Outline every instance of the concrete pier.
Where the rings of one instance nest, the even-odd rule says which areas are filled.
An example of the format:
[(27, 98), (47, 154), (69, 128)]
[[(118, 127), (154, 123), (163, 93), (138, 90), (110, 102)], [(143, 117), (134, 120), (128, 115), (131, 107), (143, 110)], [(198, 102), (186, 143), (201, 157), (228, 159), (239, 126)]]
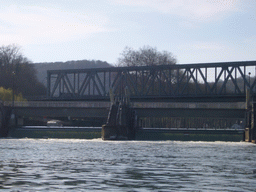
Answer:
[(254, 102), (252, 98), (251, 92), (248, 88), (246, 91), (246, 110), (245, 114), (246, 124), (244, 132), (244, 141), (249, 142), (256, 143), (256, 102)]

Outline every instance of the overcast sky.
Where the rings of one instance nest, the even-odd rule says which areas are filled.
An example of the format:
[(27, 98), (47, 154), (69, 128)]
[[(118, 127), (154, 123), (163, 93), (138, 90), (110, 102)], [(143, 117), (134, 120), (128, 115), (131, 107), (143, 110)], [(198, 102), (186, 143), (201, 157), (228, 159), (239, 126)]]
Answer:
[(136, 49), (148, 45), (156, 48), (160, 51), (169, 51), (176, 57), (178, 62), (182, 64), (211, 62), (256, 60), (256, 0), (250, 0), (7, 0), (1, 0), (0, 11), (0, 45), (16, 44), (22, 47), (22, 53), (33, 62), (52, 62), (74, 60), (100, 60), (115, 64), (120, 54), (126, 46)]

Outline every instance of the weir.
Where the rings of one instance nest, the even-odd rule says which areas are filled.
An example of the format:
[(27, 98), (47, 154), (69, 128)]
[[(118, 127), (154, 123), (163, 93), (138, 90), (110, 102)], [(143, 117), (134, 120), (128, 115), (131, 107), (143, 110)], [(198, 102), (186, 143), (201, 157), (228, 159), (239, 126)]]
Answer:
[[(192, 135), (196, 136), (204, 133), (209, 137), (210, 135), (219, 134), (211, 140), (219, 140), (221, 134), (229, 135), (229, 139), (220, 139), (223, 141), (242, 141), (241, 127), (245, 126), (238, 123), (242, 121), (245, 122), (245, 102), (221, 103), (207, 103), (203, 102), (191, 103), (163, 102), (127, 102), (127, 99), (117, 97), (113, 102), (85, 102), (77, 101), (67, 102), (59, 101), (51, 102), (47, 101), (35, 102), (15, 102), (15, 107), (10, 110), (15, 115), (15, 119), (11, 119), (17, 124), (14, 126), (8, 126), (10, 129), (8, 137), (30, 137), (32, 132), (37, 133), (44, 137), (64, 138), (63, 134), (68, 138), (75, 134), (75, 139), (79, 135), (72, 132), (77, 131), (81, 133), (78, 138), (84, 138), (81, 136), (86, 134), (80, 129), (72, 129), (77, 126), (84, 127), (93, 127), (93, 126), (73, 124), (73, 119), (86, 118), (92, 121), (97, 118), (103, 122), (95, 127), (99, 127), (106, 123), (105, 130), (112, 130), (108, 127), (114, 126), (115, 127), (105, 139), (116, 138), (133, 139), (134, 130), (136, 131), (135, 135), (135, 139), (152, 140), (153, 138), (165, 140), (170, 140), (181, 139), (185, 136), (187, 140), (192, 140)], [(48, 120), (55, 119), (63, 120), (64, 117), (68, 122), (64, 122), (63, 126), (56, 129), (52, 129), (46, 125)], [(240, 139), (233, 140), (231, 134), (239, 134)], [(205, 137), (196, 137), (196, 139), (205, 140)], [(97, 129), (98, 135), (96, 138), (100, 137), (100, 130)], [(33, 130), (26, 127), (28, 126), (34, 126)], [(37, 128), (36, 124), (42, 126), (42, 128)], [(177, 137), (177, 134), (182, 134), (182, 137)], [(28, 124), (29, 119), (34, 120)], [(162, 135), (160, 138), (154, 135)], [(235, 127), (241, 125), (240, 129)], [(132, 123), (134, 127), (130, 128)]]
[[(67, 121), (68, 125), (64, 126), (88, 126), (88, 124), (74, 124), (74, 120), (78, 120), (97, 122), (97, 124), (89, 125), (89, 127), (98, 127), (105, 123), (102, 130), (105, 139), (123, 137), (129, 139), (134, 138), (134, 129), (137, 133), (146, 132), (146, 128), (154, 128), (158, 133), (163, 131), (172, 132), (173, 128), (185, 134), (192, 132), (192, 129), (211, 129), (221, 133), (220, 129), (230, 129), (237, 130), (233, 127), (245, 127), (244, 141), (255, 142), (255, 132), (256, 106), (252, 99), (256, 100), (256, 70), (254, 76), (250, 77), (256, 66), (256, 61), (245, 61), (243, 62), (231, 62), (161, 66), (123, 67), (118, 67), (95, 69), (62, 70), (48, 71), (47, 82), (47, 96), (38, 100), (37, 99), (26, 102), (12, 102), (13, 104), (4, 104), (1, 109), (1, 136), (6, 136), (8, 131), (11, 126), (7, 124), (12, 115), (15, 124), (14, 129), (29, 125), (33, 125), (46, 126), (47, 121), (54, 119), (63, 121)], [(251, 91), (250, 96), (251, 100), (245, 106), (246, 100), (246, 88)], [(117, 96), (116, 100), (110, 98), (112, 88), (113, 94)], [(129, 100), (122, 97), (129, 90)], [(186, 128), (191, 130), (183, 132)], [(140, 127), (138, 131), (134, 127)], [(115, 127), (115, 129), (110, 129), (110, 127)], [(107, 101), (111, 99), (111, 103)]]

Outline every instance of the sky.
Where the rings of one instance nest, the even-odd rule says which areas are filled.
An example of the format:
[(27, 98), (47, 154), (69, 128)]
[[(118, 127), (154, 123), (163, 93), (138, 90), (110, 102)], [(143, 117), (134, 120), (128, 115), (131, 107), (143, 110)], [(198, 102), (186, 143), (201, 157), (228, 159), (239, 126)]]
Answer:
[(92, 0), (4, 0), (0, 0), (0, 46), (14, 44), (21, 47), (22, 54), (34, 63), (43, 62), (64, 62), (72, 60), (102, 60), (114, 65), (126, 46), (137, 50), (145, 46), (155, 47), (159, 51), (170, 51), (176, 59), (178, 64), (203, 63), (234, 61), (245, 61), (256, 60), (256, 0), (250, 0)]

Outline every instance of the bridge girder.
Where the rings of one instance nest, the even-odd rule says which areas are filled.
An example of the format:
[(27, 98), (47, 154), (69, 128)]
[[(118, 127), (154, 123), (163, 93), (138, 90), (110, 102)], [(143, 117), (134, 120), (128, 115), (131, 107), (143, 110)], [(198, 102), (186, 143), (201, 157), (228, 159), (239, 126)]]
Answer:
[(231, 97), (245, 99), (246, 88), (249, 88), (253, 94), (255, 93), (256, 77), (252, 78), (246, 73), (256, 67), (256, 61), (246, 61), (242, 62), (228, 62), (216, 63), (176, 65), (154, 66), (128, 67), (95, 68), (91, 69), (56, 70), (50, 70), (47, 74), (47, 95), (48, 99), (68, 100), (81, 100), (85, 99), (102, 100), (109, 100), (109, 90), (111, 89), (116, 96), (123, 96), (125, 87), (128, 89), (131, 99), (152, 99), (156, 98), (161, 99), (190, 98), (220, 98)]

